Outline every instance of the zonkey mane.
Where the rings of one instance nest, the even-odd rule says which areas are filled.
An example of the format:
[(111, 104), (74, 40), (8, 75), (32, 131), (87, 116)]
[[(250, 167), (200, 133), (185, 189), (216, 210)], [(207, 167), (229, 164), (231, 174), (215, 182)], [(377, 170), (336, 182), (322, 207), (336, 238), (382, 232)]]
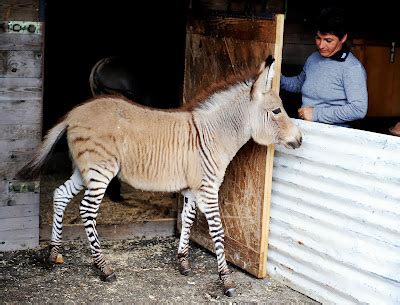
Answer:
[[(219, 92), (225, 91), (229, 88), (237, 84), (244, 83), (248, 81), (253, 81), (257, 77), (259, 73), (256, 68), (249, 68), (244, 71), (238, 72), (210, 85), (197, 93), (189, 102), (184, 104), (178, 108), (166, 109), (156, 108), (149, 106), (143, 105), (133, 100), (130, 100), (122, 95), (117, 95), (119, 100), (123, 100), (128, 103), (136, 106), (140, 108), (148, 108), (165, 112), (171, 112), (192, 111), (197, 108), (208, 102), (210, 98), (215, 94)], [(102, 95), (90, 99), (82, 103), (75, 106), (74, 109), (84, 104), (92, 102), (93, 100), (97, 100), (99, 97), (103, 98), (105, 97), (114, 98), (117, 96), (114, 94), (102, 94)]]

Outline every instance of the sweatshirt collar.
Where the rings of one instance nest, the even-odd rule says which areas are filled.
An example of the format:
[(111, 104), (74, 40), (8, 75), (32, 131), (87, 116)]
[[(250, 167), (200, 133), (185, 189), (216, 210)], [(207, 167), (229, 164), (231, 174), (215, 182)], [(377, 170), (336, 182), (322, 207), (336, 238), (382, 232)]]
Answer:
[(330, 57), (329, 58), (336, 61), (343, 62), (345, 61), (347, 57), (350, 52), (349, 48), (345, 45), (343, 45), (341, 50), (340, 50)]

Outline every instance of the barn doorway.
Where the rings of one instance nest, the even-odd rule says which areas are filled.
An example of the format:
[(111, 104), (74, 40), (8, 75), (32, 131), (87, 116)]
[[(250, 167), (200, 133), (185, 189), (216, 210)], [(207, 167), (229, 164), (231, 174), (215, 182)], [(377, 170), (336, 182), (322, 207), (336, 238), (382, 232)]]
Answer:
[[(122, 56), (133, 62), (138, 68), (138, 72), (145, 82), (154, 84), (154, 88), (163, 100), (163, 108), (171, 108), (179, 106), (182, 102), (182, 86), (183, 82), (186, 6), (182, 1), (165, 2), (161, 1), (154, 3), (150, 1), (131, 2), (121, 1), (106, 2), (100, 1), (81, 1), (73, 0), (63, 3), (47, 1), (45, 7), (44, 85), (43, 110), (43, 134), (71, 109), (90, 98), (89, 76), (91, 69), (100, 58), (111, 56)], [(122, 225), (152, 221), (159, 221), (171, 220), (171, 225), (167, 229), (172, 231), (175, 227), (177, 195), (169, 193), (158, 193), (138, 191), (122, 183), (123, 202), (112, 202), (107, 195), (101, 205), (97, 222), (99, 226)], [(40, 222), (42, 241), (50, 237), (53, 210), (52, 205), (53, 190), (70, 176), (72, 168), (67, 152), (66, 140), (62, 139), (57, 145), (41, 179)], [(78, 206), (83, 194), (79, 195), (67, 207), (64, 220), (65, 228), (64, 240), (69, 237), (68, 227), (81, 223)], [(84, 234), (80, 227), (79, 232)]]

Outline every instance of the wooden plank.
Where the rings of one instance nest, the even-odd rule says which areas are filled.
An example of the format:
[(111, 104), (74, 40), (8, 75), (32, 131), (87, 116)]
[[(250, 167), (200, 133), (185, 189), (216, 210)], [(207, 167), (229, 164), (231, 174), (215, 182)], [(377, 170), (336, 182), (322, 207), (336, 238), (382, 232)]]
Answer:
[(41, 123), (42, 115), (42, 100), (12, 100), (10, 101), (0, 101), (0, 125), (19, 124), (37, 124)]
[(28, 229), (34, 229), (39, 227), (39, 216), (30, 216), (26, 217), (18, 217), (6, 219), (2, 219), (0, 223), (0, 232), (5, 231), (21, 230)]
[(284, 4), (285, 2), (281, 0), (272, 0), (266, 1), (262, 0), (242, 1), (237, 1), (215, 0), (211, 1), (207, 0), (194, 0), (191, 1), (194, 13), (197, 14), (203, 14), (207, 11), (213, 11), (214, 14), (219, 14), (240, 16), (247, 16), (251, 13), (251, 16), (258, 16), (265, 17), (266, 14), (271, 14), (282, 13), (285, 11)]
[(42, 74), (42, 55), (41, 51), (10, 51), (0, 51), (0, 77), (8, 77), (12, 78), (19, 77), (32, 77), (41, 78)]
[(30, 229), (15, 230), (14, 229), (12, 233), (9, 231), (1, 231), (0, 234), (0, 243), (1, 245), (1, 241), (10, 240), (20, 241), (22, 240), (33, 239), (38, 237), (39, 229), (39, 227), (34, 229), (28, 228)]
[[(0, 140), (0, 162), (16, 162), (25, 161), (29, 158), (33, 156), (34, 151), (37, 147), (40, 142), (40, 138), (36, 138), (31, 139), (27, 138), (20, 138), (22, 139), (10, 140)], [(1, 163), (0, 166), (1, 169)]]
[(8, 180), (12, 180), (16, 177), (15, 176), (18, 171), (23, 165), (25, 163), (28, 161), (28, 157), (26, 160), (22, 159), (28, 155), (22, 155), (22, 154), (17, 157), (19, 158), (20, 162), (4, 162), (0, 164), (0, 179)]
[[(41, 78), (4, 78), (0, 77), (0, 102), (4, 101), (17, 100), (42, 100), (42, 84), (43, 82)], [(1, 119), (0, 123), (2, 123)]]
[(28, 249), (37, 247), (39, 244), (39, 227), (35, 227), (37, 228), (32, 228), (20, 230), (6, 231), (0, 231), (0, 252), (7, 251), (12, 251)]
[(18, 182), (13, 179), (16, 171), (30, 158), (41, 139), (43, 82), (42, 77), (42, 68), (43, 60), (42, 56), (44, 36), (40, 33), (36, 34), (24, 32), (4, 32), (9, 20), (24, 25), (24, 21), (39, 22), (39, 0), (5, 0), (0, 2), (0, 18), (3, 28), (0, 32), (0, 251), (31, 248), (38, 245), (39, 238), (39, 206), (40, 194), (26, 190), (19, 193), (10, 190), (10, 186)]
[(31, 192), (27, 192), (25, 193), (1, 193), (0, 196), (0, 206), (10, 205), (25, 205), (36, 204), (40, 202), (40, 195), (39, 193)]
[(267, 43), (275, 43), (275, 33), (269, 30), (276, 27), (275, 20), (257, 19), (248, 19), (225, 17), (212, 17), (205, 19), (199, 19), (189, 18), (188, 22), (187, 31), (187, 35), (199, 35), (205, 37), (216, 37), (214, 38), (222, 37), (225, 39), (233, 39), (245, 41), (249, 41)]
[(31, 159), (34, 154), (35, 150), (39, 144), (41, 139), (39, 138), (20, 138), (22, 139), (2, 140), (0, 138), (0, 177), (7, 180), (14, 178), (16, 171), (22, 167), (25, 163)]
[[(270, 213), (272, 186), (272, 176), (274, 156), (274, 145), (268, 145), (265, 163), (264, 199), (261, 208), (261, 221), (260, 256), (260, 265), (258, 271), (257, 277), (262, 278), (266, 277), (267, 273), (268, 242), (269, 233)], [(276, 35), (275, 33), (276, 41), (274, 50), (275, 66), (275, 74), (272, 85), (272, 88), (278, 95), (280, 90), (280, 82), (282, 58), (283, 44), (284, 20), (284, 15), (279, 13), (276, 17)]]
[[(175, 236), (176, 218), (171, 219), (164, 219), (147, 221), (127, 224), (109, 225), (97, 225), (97, 230), (101, 240), (117, 240), (128, 239), (136, 237), (148, 237), (146, 238)], [(83, 224), (69, 224), (63, 226), (63, 240), (75, 240), (77, 239), (86, 240), (87, 238)], [(49, 241), (51, 238), (52, 225), (40, 225), (40, 241)]]
[[(11, 101), (0, 101), (0, 178), (8, 180), (14, 178), (14, 175), (19, 168), (33, 156), (35, 150), (41, 141), (42, 100), (13, 100)], [(20, 125), (21, 122), (31, 125)]]
[(22, 205), (8, 206), (0, 206), (0, 221), (2, 221), (2, 219), (11, 218), (25, 217), (34, 216), (38, 216), (39, 214), (39, 204), (37, 203), (35, 204)]
[(35, 21), (39, 21), (39, 1), (35, 0), (2, 0), (0, 3), (0, 20), (16, 20)]
[(272, 90), (278, 94), (279, 94), (280, 88), (281, 67), (282, 61), (283, 42), (284, 24), (284, 15), (282, 14), (277, 14), (275, 17), (275, 39), (274, 50), (273, 55), (275, 60), (274, 71), (275, 69), (275, 74), (273, 79)]
[[(261, 224), (260, 255), (260, 264), (257, 277), (264, 278), (267, 274), (268, 241), (269, 231), (271, 198), (272, 186), (272, 176), (274, 153), (274, 145), (268, 145), (267, 151), (265, 169), (265, 174), (264, 195), (263, 202), (261, 206)], [(274, 50), (275, 66), (275, 76), (273, 80), (272, 89), (279, 94), (280, 88), (280, 82), (282, 58), (284, 22), (284, 15), (280, 14), (276, 16), (276, 35), (275, 33), (276, 41)]]
[(265, 168), (266, 170), (265, 175), (264, 196), (262, 205), (261, 210), (261, 224), (260, 255), (260, 264), (257, 277), (262, 278), (266, 277), (267, 273), (268, 244), (269, 231), (270, 217), (271, 195), (272, 189), (272, 173), (273, 169), (274, 149), (274, 145), (269, 145), (267, 149), (267, 157), (265, 161)]
[(3, 51), (15, 50), (32, 51), (37, 51), (42, 52), (43, 35), (35, 34), (29, 34), (7, 33), (0, 33), (0, 50)]
[(189, 101), (196, 96), (199, 88), (206, 88), (215, 82), (225, 78), (231, 74), (239, 73), (242, 70), (246, 70), (250, 67), (256, 66), (266, 58), (266, 54), (273, 54), (274, 44), (270, 43), (258, 42), (244, 43), (238, 40), (207, 37), (196, 35), (188, 36), (188, 42), (186, 45), (186, 54), (184, 89), (183, 99), (185, 103)]
[[(31, 124), (26, 124), (25, 121), (22, 121), (21, 124), (2, 124), (3, 122), (0, 123), (0, 140), (11, 140), (15, 141), (19, 139), (26, 138), (41, 139), (42, 135), (41, 125), (41, 121)], [(0, 119), (3, 119), (1, 113), (0, 115)], [(0, 108), (1, 110), (1, 105)]]

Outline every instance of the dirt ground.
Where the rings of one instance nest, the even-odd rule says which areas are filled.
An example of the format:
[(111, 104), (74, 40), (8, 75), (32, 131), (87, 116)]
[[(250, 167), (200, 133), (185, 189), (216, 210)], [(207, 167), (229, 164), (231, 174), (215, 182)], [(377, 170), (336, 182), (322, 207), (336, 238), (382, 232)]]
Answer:
[[(216, 259), (214, 254), (192, 243), (191, 259), (193, 273), (187, 277), (181, 275), (178, 270), (176, 256), (179, 240), (176, 236), (154, 238), (144, 237), (121, 240), (102, 240), (102, 246), (104, 253), (116, 272), (117, 281), (113, 283), (103, 283), (93, 267), (87, 239), (65, 241), (63, 255), (66, 262), (51, 269), (42, 262), (48, 241), (42, 241), (37, 249), (0, 253), (0, 304), (63, 303), (82, 304), (119, 303), (152, 304), (167, 303), (171, 304), (182, 303), (202, 304), (207, 303), (286, 304), (319, 304), (319, 303), (271, 279), (258, 279), (241, 270), (231, 266), (233, 278), (237, 285), (238, 297), (229, 298), (223, 295), (223, 290), (218, 278)], [(173, 194), (142, 192), (123, 184), (122, 193), (125, 199), (122, 203), (115, 203), (105, 197), (101, 205), (97, 223), (106, 225), (111, 224), (127, 224), (141, 221), (176, 217), (176, 198)], [(69, 174), (68, 168), (69, 160), (62, 159), (49, 168), (41, 180), (40, 225), (47, 225), (52, 223), (52, 195), (54, 188), (63, 183)], [(69, 204), (66, 210), (64, 224), (72, 224), (81, 223), (78, 206), (82, 193)]]
[(178, 244), (178, 238), (174, 237), (148, 239), (140, 238), (121, 241), (103, 241), (102, 245), (109, 262), (113, 265), (117, 275), (117, 282), (107, 283), (101, 281), (92, 265), (92, 261), (87, 242), (69, 241), (64, 243), (64, 264), (48, 270), (41, 261), (41, 251), (47, 244), (42, 244), (38, 249), (0, 253), (0, 304), (42, 304), (46, 303), (93, 304), (107, 303), (154, 304), (166, 303), (173, 304), (179, 303), (192, 304), (216, 303), (277, 304), (319, 304), (319, 303), (271, 279), (258, 279), (238, 269), (231, 267), (233, 278), (237, 285), (238, 297), (229, 298), (223, 295), (222, 287), (218, 279), (215, 255), (193, 244), (191, 249), (192, 275), (186, 277), (179, 274), (176, 259), (176, 251)]

